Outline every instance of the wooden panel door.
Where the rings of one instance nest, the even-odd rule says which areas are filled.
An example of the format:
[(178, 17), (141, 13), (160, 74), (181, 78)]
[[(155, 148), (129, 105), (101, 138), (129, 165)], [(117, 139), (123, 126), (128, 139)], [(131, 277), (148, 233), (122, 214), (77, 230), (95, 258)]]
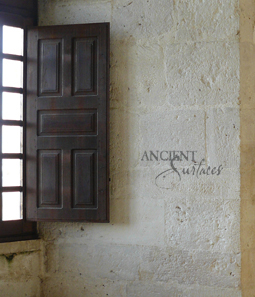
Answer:
[(27, 88), (26, 143), (27, 219), (39, 221), (82, 221), (105, 222), (109, 221), (108, 180), (108, 136), (109, 62), (109, 23), (96, 24), (38, 27), (28, 30), (27, 53)]

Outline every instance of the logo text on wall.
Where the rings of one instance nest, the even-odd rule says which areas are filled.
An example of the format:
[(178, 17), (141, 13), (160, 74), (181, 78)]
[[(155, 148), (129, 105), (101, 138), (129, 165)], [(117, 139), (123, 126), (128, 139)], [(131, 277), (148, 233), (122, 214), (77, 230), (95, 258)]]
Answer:
[[(178, 179), (180, 182), (185, 175), (185, 177), (189, 176), (192, 177), (199, 178), (203, 176), (219, 176), (223, 169), (223, 165), (214, 166), (210, 166), (206, 164), (205, 157), (197, 161), (196, 151), (177, 151), (165, 150), (161, 151), (157, 150), (156, 151), (151, 150), (147, 151), (144, 151), (141, 160), (143, 162), (163, 162), (170, 166), (166, 169), (161, 172), (155, 177), (155, 182), (157, 186), (158, 179), (165, 179), (170, 177), (170, 180), (174, 180)], [(189, 164), (187, 165), (182, 164), (186, 161)]]

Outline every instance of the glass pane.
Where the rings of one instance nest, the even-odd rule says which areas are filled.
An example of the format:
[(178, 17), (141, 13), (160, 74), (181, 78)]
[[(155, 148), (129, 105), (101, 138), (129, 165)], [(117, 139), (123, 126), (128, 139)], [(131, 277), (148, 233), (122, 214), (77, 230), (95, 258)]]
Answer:
[(3, 25), (3, 53), (10, 54), (19, 55), (23, 55), (23, 42), (24, 30), (20, 28)]
[(6, 192), (2, 193), (2, 219), (3, 221), (14, 220), (22, 219), (22, 193), (18, 192)]
[(22, 176), (22, 161), (18, 159), (3, 159), (2, 162), (2, 183), (3, 187), (14, 186), (21, 186), (22, 184), (22, 180), (21, 182)]
[(18, 126), (11, 126), (3, 125), (2, 128), (2, 152), (5, 153), (21, 153), (22, 151), (22, 128)]
[(23, 95), (21, 94), (13, 93), (3, 92), (2, 103), (2, 118), (5, 120), (22, 120), (22, 111)]
[(13, 87), (22, 88), (23, 86), (23, 62), (19, 61), (16, 61), (7, 59), (3, 59), (3, 79), (2, 77), (3, 86), (8, 87)]

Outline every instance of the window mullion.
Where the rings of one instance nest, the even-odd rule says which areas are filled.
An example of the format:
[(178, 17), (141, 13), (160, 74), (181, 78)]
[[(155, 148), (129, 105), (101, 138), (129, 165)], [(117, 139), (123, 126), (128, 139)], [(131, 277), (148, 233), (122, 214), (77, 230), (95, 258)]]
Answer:
[(6, 58), (4, 59), (9, 59), (13, 60), (22, 61), (22, 62), (24, 61), (24, 57), (22, 56), (11, 54), (7, 54), (1, 53), (0, 55), (1, 59)]
[[(3, 45), (2, 47), (3, 37), (3, 26), (1, 23), (0, 28), (0, 52), (1, 56), (0, 61), (0, 84), (1, 88), (0, 95), (0, 119), (2, 122), (2, 86), (2, 76), (3, 62), (2, 51)], [(2, 123), (0, 123), (0, 154), (1, 152), (0, 161), (0, 188), (1, 190), (2, 188), (2, 149)], [(0, 198), (1, 196), (0, 203), (0, 221), (2, 221), (2, 204), (3, 206), (2, 199), (2, 192), (3, 194), (2, 190), (0, 192)]]
[(0, 120), (0, 124), (3, 125), (14, 126), (18, 126), (23, 127), (23, 121), (21, 120)]
[[(1, 81), (0, 90), (1, 92), (5, 92), (16, 93), (23, 94), (23, 88), (7, 87), (3, 87), (2, 84), (2, 79)], [(2, 59), (1, 60), (2, 62)]]

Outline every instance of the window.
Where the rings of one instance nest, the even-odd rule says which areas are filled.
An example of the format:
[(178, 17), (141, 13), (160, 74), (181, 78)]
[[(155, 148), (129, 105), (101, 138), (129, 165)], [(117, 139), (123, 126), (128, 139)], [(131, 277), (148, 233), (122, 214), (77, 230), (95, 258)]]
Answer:
[[(32, 23), (31, 18), (20, 17), (0, 13), (0, 48), (2, 48), (0, 66), (2, 70), (0, 79), (2, 83), (0, 101), (1, 126), (0, 141), (1, 152), (0, 163), (2, 170), (0, 213), (0, 242), (32, 238), (36, 236), (36, 225), (31, 221), (74, 221), (109, 222), (108, 173), (108, 162), (109, 72), (109, 23), (42, 27), (34, 27), (27, 30), (26, 26)], [(15, 44), (25, 36), (24, 49), (11, 45), (10, 34), (16, 34)], [(9, 41), (5, 42), (6, 33)], [(23, 110), (21, 107), (24, 96)], [(23, 116), (21, 110), (25, 111)]]
[(24, 159), (24, 139), (25, 133), (23, 133), (24, 122), (23, 113), (23, 99), (25, 95), (25, 69), (26, 69), (24, 52), (25, 46), (25, 26), (34, 24), (31, 18), (20, 15), (15, 15), (4, 12), (0, 12), (0, 93), (0, 167), (1, 171), (0, 184), (0, 242), (12, 241), (16, 240), (36, 238), (36, 224), (26, 221), (25, 207), (25, 190), (23, 178), (25, 166)]
[(22, 180), (23, 156), (23, 112), (22, 108), (23, 104), (23, 62), (24, 58), (23, 54), (24, 42), (24, 29), (5, 25), (2, 25), (2, 58), (0, 62), (2, 70), (2, 78), (1, 87), (2, 89), (0, 101), (2, 106), (1, 113), (1, 127), (0, 131), (1, 139), (1, 149), (0, 166), (2, 169), (2, 185), (1, 189), (2, 201), (2, 221), (18, 220), (23, 218), (23, 184)]

